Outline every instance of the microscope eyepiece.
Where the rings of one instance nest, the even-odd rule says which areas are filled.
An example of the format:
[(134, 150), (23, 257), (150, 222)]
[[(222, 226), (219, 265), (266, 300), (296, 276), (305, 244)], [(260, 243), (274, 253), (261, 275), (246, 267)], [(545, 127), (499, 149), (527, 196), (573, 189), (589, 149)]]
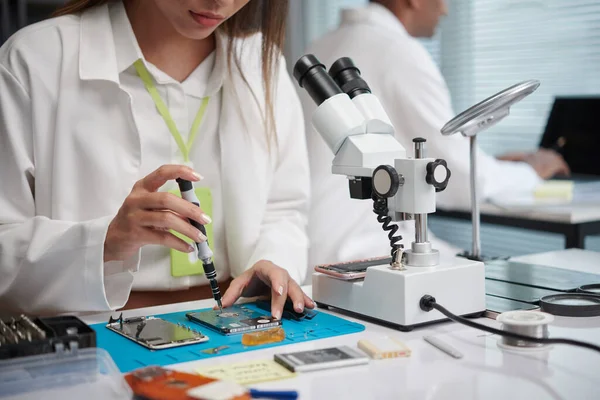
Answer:
[(371, 93), (371, 90), (365, 80), (361, 77), (359, 69), (355, 65), (351, 58), (344, 57), (337, 60), (331, 67), (329, 71), (330, 75), (343, 91), (351, 98), (353, 98), (361, 94)]
[(343, 92), (327, 72), (324, 66), (314, 55), (310, 54), (302, 57), (297, 61), (294, 67), (293, 74), (300, 87), (304, 88), (317, 105), (319, 105), (329, 98), (334, 96)]

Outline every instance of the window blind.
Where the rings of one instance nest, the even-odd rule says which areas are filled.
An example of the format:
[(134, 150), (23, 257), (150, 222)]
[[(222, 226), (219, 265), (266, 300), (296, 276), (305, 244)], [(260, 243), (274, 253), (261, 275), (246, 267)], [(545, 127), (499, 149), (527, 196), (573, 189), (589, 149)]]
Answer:
[[(539, 79), (542, 85), (536, 92), (512, 108), (510, 117), (480, 136), (479, 143), (490, 154), (499, 154), (514, 150), (532, 150), (537, 147), (555, 96), (600, 94), (600, 0), (448, 0), (449, 13), (433, 38), (420, 40), (440, 67), (452, 95), (454, 111), (458, 113), (500, 90), (526, 79)], [(308, 44), (338, 25), (341, 8), (367, 4), (367, 0), (305, 0), (291, 3), (287, 55), (291, 61), (300, 57)], [(558, 249), (565, 245), (561, 235), (528, 231), (512, 228), (498, 227), (484, 224), (482, 231), (483, 250), (485, 255), (493, 256), (527, 254)], [(444, 219), (432, 216), (429, 221), (432, 229), (439, 237), (465, 249), (470, 248), (471, 238), (470, 223)], [(586, 248), (600, 250), (600, 237), (588, 237)]]
[[(533, 150), (538, 147), (555, 95), (600, 95), (600, 2), (596, 0), (450, 0), (449, 14), (442, 23), (438, 46), (440, 54), (437, 60), (451, 92), (454, 110), (458, 113), (500, 90), (526, 79), (537, 79), (542, 83), (537, 91), (513, 107), (510, 116), (494, 127), (481, 134), (478, 141), (484, 150), (495, 155), (515, 150)], [(482, 229), (482, 252), (489, 256), (528, 254), (559, 249), (564, 246), (564, 239), (558, 235), (483, 224)], [(470, 248), (471, 239), (470, 224), (431, 216), (429, 225), (439, 237), (463, 248)], [(586, 249), (600, 251), (600, 237), (587, 237)]]
[(596, 0), (493, 0), (459, 1), (451, 1), (450, 13), (443, 25), (440, 40), (441, 54), (439, 64), (451, 90), (455, 111), (459, 112), (498, 91), (526, 79), (537, 79), (542, 83), (536, 92), (511, 109), (511, 116), (479, 137), (481, 147), (494, 155), (513, 150), (531, 150), (537, 147), (555, 96), (600, 94), (600, 2)]

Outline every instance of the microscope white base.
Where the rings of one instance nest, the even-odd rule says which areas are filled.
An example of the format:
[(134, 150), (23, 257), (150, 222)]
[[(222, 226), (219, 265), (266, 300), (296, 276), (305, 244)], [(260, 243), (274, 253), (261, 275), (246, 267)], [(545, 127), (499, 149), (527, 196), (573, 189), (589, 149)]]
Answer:
[(486, 308), (485, 295), (485, 272), (483, 263), (457, 257), (433, 267), (409, 267), (402, 271), (393, 270), (387, 265), (368, 267), (365, 279), (358, 281), (345, 281), (320, 273), (315, 273), (313, 277), (312, 296), (319, 307), (329, 306), (391, 325), (401, 330), (411, 330), (414, 326), (448, 319), (436, 310), (426, 312), (420, 309), (419, 303), (422, 296), (431, 295), (442, 305), (450, 311), (458, 315), (474, 315), (484, 312)]

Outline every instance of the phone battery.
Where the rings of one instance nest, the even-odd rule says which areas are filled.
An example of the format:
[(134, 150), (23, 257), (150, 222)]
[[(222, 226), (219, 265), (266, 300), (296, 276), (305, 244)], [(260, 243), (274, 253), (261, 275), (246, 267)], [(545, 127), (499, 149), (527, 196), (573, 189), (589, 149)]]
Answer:
[(293, 372), (304, 372), (368, 364), (370, 359), (365, 355), (347, 346), (342, 346), (298, 352), (279, 354), (274, 355), (275, 361), (287, 368)]

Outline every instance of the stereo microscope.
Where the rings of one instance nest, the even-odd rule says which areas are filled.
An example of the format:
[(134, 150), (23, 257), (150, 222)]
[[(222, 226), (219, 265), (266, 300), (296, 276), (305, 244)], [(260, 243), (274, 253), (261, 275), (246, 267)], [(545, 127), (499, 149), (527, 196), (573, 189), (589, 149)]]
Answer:
[[(371, 200), (378, 220), (390, 239), (392, 263), (369, 267), (363, 280), (345, 281), (322, 273), (313, 273), (313, 298), (319, 306), (340, 309), (408, 331), (415, 326), (446, 319), (442, 314), (422, 311), (419, 304), (422, 295), (429, 294), (459, 315), (478, 315), (485, 311), (485, 279), (484, 264), (480, 261), (457, 257), (441, 260), (439, 253), (428, 240), (427, 215), (436, 211), (436, 193), (445, 189), (452, 174), (444, 160), (426, 157), (426, 141), (415, 137), (411, 156), (395, 138), (393, 125), (377, 97), (373, 93), (350, 58), (341, 58), (334, 63), (328, 72), (314, 55), (305, 55), (295, 65), (293, 74), (299, 85), (306, 90), (318, 107), (312, 117), (313, 126), (324, 139), (334, 155), (332, 173), (347, 176), (349, 180), (350, 198)], [(415, 237), (409, 248), (405, 249), (395, 234), (398, 229), (394, 222), (415, 220)]]

